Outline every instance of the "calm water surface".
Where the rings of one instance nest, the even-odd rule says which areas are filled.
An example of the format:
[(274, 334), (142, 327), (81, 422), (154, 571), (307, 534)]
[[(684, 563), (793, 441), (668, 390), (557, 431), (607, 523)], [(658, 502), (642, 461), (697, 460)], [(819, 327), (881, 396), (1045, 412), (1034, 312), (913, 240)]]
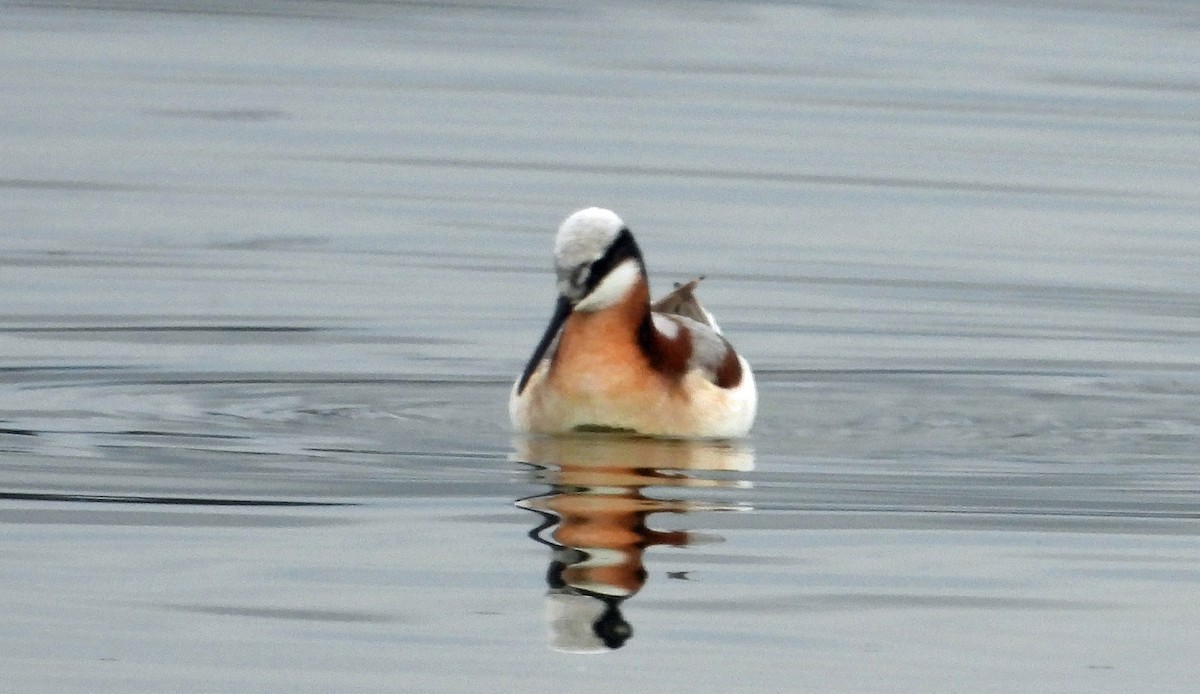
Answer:
[[(1200, 670), (1200, 78), (1200, 11), (1191, 2), (685, 3), (451, 3), (94, 2), (7, 2), (0, 13), (0, 673), (16, 692), (363, 691), (1193, 692)], [(504, 415), (507, 392), (552, 308), (551, 240), (560, 218), (589, 203), (616, 208), (639, 235), (657, 290), (703, 272), (702, 297), (759, 374), (761, 417), (750, 440), (722, 444), (513, 437)]]

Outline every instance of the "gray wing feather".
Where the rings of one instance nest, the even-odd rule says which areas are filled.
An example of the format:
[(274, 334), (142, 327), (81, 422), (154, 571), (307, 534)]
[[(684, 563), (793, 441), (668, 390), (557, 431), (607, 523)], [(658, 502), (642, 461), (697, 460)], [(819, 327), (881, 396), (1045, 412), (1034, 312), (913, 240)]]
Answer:
[(651, 307), (653, 311), (665, 315), (690, 332), (692, 343), (692, 353), (687, 367), (700, 369), (710, 381), (716, 382), (716, 374), (731, 347), (721, 334), (720, 329), (713, 317), (699, 302), (693, 292), (704, 276), (700, 276), (686, 283), (676, 283), (674, 290), (654, 303)]

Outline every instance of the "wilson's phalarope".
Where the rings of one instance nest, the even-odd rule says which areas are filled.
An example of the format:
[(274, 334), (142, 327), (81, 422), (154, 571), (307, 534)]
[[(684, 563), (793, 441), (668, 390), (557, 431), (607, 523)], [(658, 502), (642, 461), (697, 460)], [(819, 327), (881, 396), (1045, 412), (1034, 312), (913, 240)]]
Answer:
[(697, 281), (688, 282), (652, 306), (643, 258), (630, 230), (615, 213), (597, 207), (575, 212), (562, 223), (555, 240), (555, 254), (559, 299), (546, 331), (510, 394), (509, 411), (514, 428), (524, 432), (559, 433), (574, 431), (626, 431), (643, 435), (696, 438), (732, 438), (746, 435), (754, 421), (757, 399), (755, 382), (749, 366), (722, 335), (711, 315), (691, 295)]

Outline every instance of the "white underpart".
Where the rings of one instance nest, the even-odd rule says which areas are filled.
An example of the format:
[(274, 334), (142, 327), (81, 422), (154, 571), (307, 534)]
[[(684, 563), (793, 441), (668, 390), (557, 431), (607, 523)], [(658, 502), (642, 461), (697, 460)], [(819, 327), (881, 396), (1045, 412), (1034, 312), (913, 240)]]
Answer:
[(753, 373), (749, 364), (743, 356), (737, 355), (742, 371), (742, 381), (730, 391), (727, 407), (728, 414), (724, 423), (726, 436), (735, 437), (745, 436), (751, 428), (756, 417), (757, 405), (757, 389)]
[(616, 305), (636, 284), (642, 273), (641, 267), (635, 259), (629, 259), (616, 266), (607, 274), (596, 288), (580, 300), (573, 308), (577, 311), (598, 311)]
[(652, 313), (652, 319), (654, 327), (660, 333), (664, 335), (667, 339), (674, 340), (677, 336), (679, 332), (679, 324), (675, 321), (667, 316), (659, 313)]

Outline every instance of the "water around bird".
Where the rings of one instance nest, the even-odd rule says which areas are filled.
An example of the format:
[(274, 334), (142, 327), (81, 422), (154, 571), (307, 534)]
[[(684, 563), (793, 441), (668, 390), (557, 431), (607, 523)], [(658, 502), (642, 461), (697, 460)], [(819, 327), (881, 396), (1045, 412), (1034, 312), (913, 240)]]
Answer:
[[(1197, 15), (1187, 3), (1011, 5), (999, 3), (743, 3), (580, 5), (569, 3), (193, 3), (182, 1), (122, 4), (32, 2), (0, 12), (0, 144), (0, 355), (0, 665), (16, 691), (593, 691), (1186, 692), (1194, 680), (1200, 570), (1200, 194)], [(565, 213), (592, 203), (615, 208), (638, 233), (656, 292), (703, 273), (700, 295), (758, 375), (761, 417), (746, 442), (686, 443), (595, 436), (555, 439), (511, 435), (504, 411), (508, 390), (552, 308), (551, 234)]]

